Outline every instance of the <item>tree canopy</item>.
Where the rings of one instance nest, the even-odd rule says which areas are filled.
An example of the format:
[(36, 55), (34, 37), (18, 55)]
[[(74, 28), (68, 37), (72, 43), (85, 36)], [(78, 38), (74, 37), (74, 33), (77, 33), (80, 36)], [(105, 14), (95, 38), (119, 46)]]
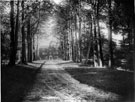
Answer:
[[(134, 5), (133, 7), (134, 1), (132, 0), (73, 0), (65, 0), (58, 2), (51, 0), (13, 0), (9, 1), (0, 1), (0, 9), (1, 13), (0, 16), (1, 20), (0, 27), (1, 31), (2, 51), (2, 61), (8, 61), (10, 65), (15, 65), (15, 63), (22, 63), (26, 64), (27, 62), (31, 62), (40, 58), (39, 51), (39, 47), (38, 43), (40, 40), (39, 38), (44, 36), (44, 34), (47, 34), (47, 31), (42, 34), (41, 27), (43, 24), (47, 22), (49, 17), (54, 17), (56, 21), (55, 22), (54, 32), (55, 32), (54, 36), (58, 39), (59, 45), (56, 51), (58, 51), (58, 56), (64, 60), (71, 60), (75, 62), (79, 62), (90, 65), (96, 67), (103, 67), (107, 66), (111, 68), (121, 67), (129, 69), (133, 69), (134, 53), (135, 42), (134, 29), (134, 25), (133, 21), (134, 17)], [(115, 36), (120, 35), (122, 39), (118, 40)]]

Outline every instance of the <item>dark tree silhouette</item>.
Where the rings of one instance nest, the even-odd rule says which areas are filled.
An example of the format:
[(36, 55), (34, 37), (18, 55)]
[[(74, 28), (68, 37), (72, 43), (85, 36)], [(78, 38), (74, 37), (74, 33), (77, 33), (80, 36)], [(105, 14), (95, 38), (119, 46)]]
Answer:
[(22, 8), (22, 24), (23, 22), (21, 30), (22, 36), (22, 54), (21, 59), (22, 63), (26, 64), (26, 39), (25, 41), (26, 37), (25, 31), (24, 18), (24, 0), (22, 0), (21, 4)]
[(10, 22), (11, 27), (11, 31), (10, 36), (11, 40), (10, 47), (11, 52), (10, 55), (10, 60), (9, 65), (15, 65), (15, 58), (16, 60), (15, 55), (16, 57), (15, 52), (15, 35), (14, 28), (15, 30), (14, 25), (15, 25), (14, 20), (14, 0), (11, 0), (10, 3), (11, 8), (10, 15), (10, 20), (11, 24)]

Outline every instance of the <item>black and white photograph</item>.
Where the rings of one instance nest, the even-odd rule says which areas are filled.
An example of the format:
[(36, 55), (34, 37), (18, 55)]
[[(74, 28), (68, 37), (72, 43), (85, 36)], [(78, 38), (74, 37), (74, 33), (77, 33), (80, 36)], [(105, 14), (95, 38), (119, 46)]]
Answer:
[(1, 82), (0, 89), (1, 90), (0, 97), (0, 102), (135, 102), (135, 77), (134, 73), (135, 65), (135, 21), (134, 23), (135, 15), (135, 0), (0, 0), (0, 50), (1, 74), (0, 78)]

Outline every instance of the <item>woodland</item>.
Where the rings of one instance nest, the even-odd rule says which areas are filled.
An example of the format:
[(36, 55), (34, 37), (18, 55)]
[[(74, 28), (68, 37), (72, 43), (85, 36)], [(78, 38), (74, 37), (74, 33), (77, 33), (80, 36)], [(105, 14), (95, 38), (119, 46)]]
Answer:
[[(0, 1), (1, 17), (1, 57), (2, 63), (7, 63), (11, 65), (15, 65), (17, 61), (25, 64), (28, 62), (39, 59), (39, 51), (38, 44), (35, 44), (36, 41), (40, 41), (39, 36), (42, 37), (43, 35), (39, 28), (43, 21), (47, 20), (48, 16), (55, 16), (57, 19), (57, 23), (55, 29), (55, 35), (59, 42), (59, 47), (57, 48), (58, 52), (58, 56), (64, 60), (71, 60), (75, 62), (82, 62), (86, 64), (89, 64), (95, 67), (99, 67), (108, 66), (109, 68), (113, 68), (121, 66), (124, 68), (133, 70), (134, 50), (134, 43), (135, 39), (134, 34), (134, 26), (133, 19), (134, 15), (133, 0), (127, 1), (129, 0), (101, 0), (103, 1), (97, 0), (73, 0), (75, 1), (70, 0), (64, 1), (59, 5), (54, 4), (53, 1), (45, 0), (28, 0), (16, 1), (13, 0), (9, 1)], [(112, 36), (114, 32), (115, 35), (121, 35), (122, 38), (117, 45), (115, 41)], [(107, 27), (107, 33), (106, 36), (102, 30), (103, 28), (102, 23), (105, 23)], [(20, 55), (18, 55), (18, 51), (21, 51)]]
[[(2, 98), (3, 102), (21, 102), (22, 97), (26, 96), (27, 91), (33, 87), (33, 84), (38, 83), (39, 86), (45, 87), (47, 85), (47, 81), (44, 86), (38, 81), (34, 81), (38, 79), (42, 80), (49, 77), (52, 78), (52, 87), (57, 85), (59, 80), (55, 79), (50, 75), (48, 74), (50, 70), (56, 74), (56, 76), (61, 75), (65, 77), (63, 73), (67, 73), (75, 79), (84, 84), (102, 89), (106, 92), (113, 92), (121, 95), (126, 98), (133, 98), (134, 92), (134, 81), (135, 55), (135, 37), (134, 8), (134, 0), (0, 0), (0, 24), (1, 46), (1, 58), (2, 80)], [(47, 36), (53, 35), (58, 42), (49, 43), (49, 47), (43, 47), (41, 48), (39, 44), (42, 40), (47, 41)], [(63, 65), (63, 72), (51, 69), (52, 68), (58, 68)], [(52, 18), (54, 22), (49, 23), (54, 25), (53, 27), (48, 24), (49, 18)], [(91, 102), (104, 102), (107, 100), (98, 101), (89, 101)], [(77, 69), (72, 67), (76, 65), (80, 66)], [(92, 93), (98, 93), (102, 92), (98, 90)], [(127, 97), (130, 92), (131, 97)], [(92, 73), (86, 75), (87, 72)], [(113, 102), (110, 97), (111, 101), (107, 101), (108, 102)], [(47, 70), (42, 70), (47, 67)], [(51, 86), (51, 83), (46, 87)], [(67, 77), (68, 82), (70, 78)], [(65, 88), (69, 87), (68, 84)], [(90, 69), (86, 69), (87, 66)], [(33, 65), (28, 65), (31, 63)], [(112, 96), (116, 95), (110, 94)], [(13, 98), (11, 97), (17, 95)], [(90, 99), (87, 97), (88, 101)], [(37, 69), (34, 67), (38, 67)], [(39, 75), (39, 77), (35, 76)], [(73, 90), (69, 88), (69, 90)]]

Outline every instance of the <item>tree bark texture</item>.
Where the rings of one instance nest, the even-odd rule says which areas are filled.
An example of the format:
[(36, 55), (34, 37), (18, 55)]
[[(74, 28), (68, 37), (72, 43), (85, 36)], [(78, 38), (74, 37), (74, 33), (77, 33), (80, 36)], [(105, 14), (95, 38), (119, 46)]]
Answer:
[(10, 23), (11, 27), (10, 38), (11, 39), (10, 46), (10, 50), (11, 50), (10, 54), (10, 58), (9, 65), (15, 65), (16, 54), (15, 53), (15, 38), (14, 25), (14, 0), (11, 0), (10, 3), (11, 8), (10, 15)]
[[(22, 63), (26, 64), (26, 45), (25, 38), (26, 40), (25, 27), (23, 23), (22, 27), (21, 32), (22, 30)], [(24, 0), (22, 0), (21, 7), (22, 5), (22, 22), (24, 22)]]

